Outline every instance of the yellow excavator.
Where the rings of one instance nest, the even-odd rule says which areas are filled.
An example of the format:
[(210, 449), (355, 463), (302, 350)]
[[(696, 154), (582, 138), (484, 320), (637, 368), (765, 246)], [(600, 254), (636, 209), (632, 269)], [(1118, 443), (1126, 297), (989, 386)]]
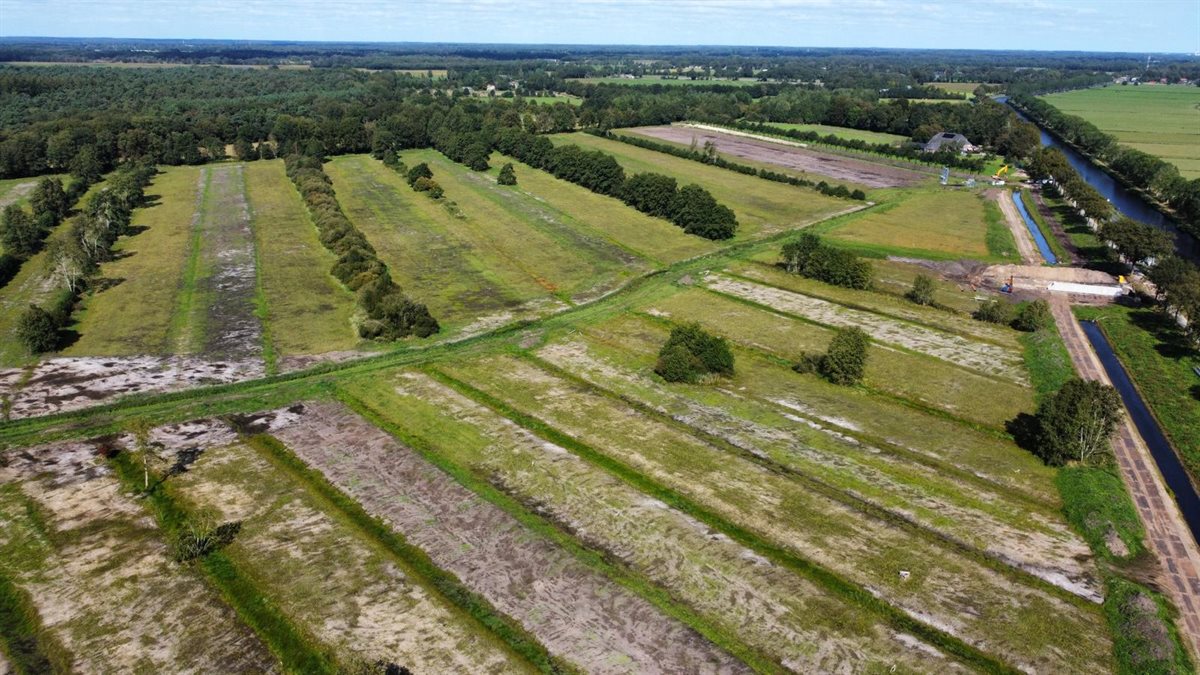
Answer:
[(1004, 164), (1006, 165), (1002, 165), (992, 177), (993, 180), (1001, 180), (1004, 175), (1008, 173), (1010, 169), (1010, 165)]

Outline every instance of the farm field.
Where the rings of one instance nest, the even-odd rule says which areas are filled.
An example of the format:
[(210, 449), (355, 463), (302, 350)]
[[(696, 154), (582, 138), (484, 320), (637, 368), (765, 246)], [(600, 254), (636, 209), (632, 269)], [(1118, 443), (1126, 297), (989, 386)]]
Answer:
[(245, 165), (246, 192), (255, 237), (264, 317), (271, 348), (285, 359), (290, 356), (319, 354), (355, 348), (358, 342), (351, 319), (355, 311), (353, 294), (328, 273), (336, 261), (335, 256), (322, 246), (303, 203), (285, 174), (281, 160), (250, 162)]
[(1114, 85), (1047, 95), (1042, 98), (1066, 114), (1076, 115), (1094, 124), (1102, 131), (1116, 137), (1119, 142), (1158, 157), (1177, 166), (1182, 176), (1189, 179), (1200, 178), (1200, 88), (1184, 85), (1155, 85), (1125, 86)]
[(739, 226), (732, 243), (773, 235), (784, 231), (806, 226), (841, 212), (860, 207), (862, 203), (828, 197), (812, 190), (765, 180), (587, 134), (575, 133), (552, 136), (555, 143), (572, 143), (586, 148), (600, 150), (614, 156), (629, 175), (641, 172), (656, 172), (674, 177), (680, 186), (695, 182), (710, 191), (717, 200), (732, 209), (738, 218)]
[(814, 132), (824, 136), (832, 135), (847, 140), (859, 140), (873, 144), (884, 143), (894, 145), (906, 142), (908, 138), (901, 135), (820, 124), (789, 123), (781, 122), (768, 122), (766, 125), (785, 130), (791, 130), (807, 132)]
[(577, 106), (582, 105), (583, 99), (576, 96), (564, 94), (557, 96), (520, 96), (519, 98), (527, 102), (542, 104), (548, 104), (565, 103), (569, 105)]
[[(965, 191), (930, 188), (911, 191), (857, 219), (849, 220), (829, 230), (829, 237), (859, 250), (913, 257), (939, 259), (967, 258), (1004, 260), (1003, 252), (1010, 249), (1015, 257), (1015, 246), (1007, 229), (999, 220), (999, 212), (989, 215), (996, 207), (977, 194)], [(1004, 230), (998, 244), (991, 244), (1000, 228)]]
[(974, 98), (973, 92), (983, 83), (977, 82), (931, 82), (929, 85), (946, 91), (958, 93), (966, 94), (968, 99)]
[(62, 352), (68, 356), (96, 355), (103, 356), (174, 353), (169, 336), (189, 261), (191, 242), (208, 178), (208, 169), (193, 167), (163, 168), (146, 190), (151, 206), (135, 210), (132, 223), (135, 228), (146, 228), (137, 234), (119, 241), (116, 247), (117, 259), (101, 265), (100, 273), (104, 278), (119, 282), (85, 297), (75, 330), (80, 338)]
[(926, 180), (929, 176), (916, 171), (800, 147), (796, 141), (773, 141), (762, 137), (753, 138), (742, 132), (728, 132), (712, 129), (702, 129), (685, 126), (637, 127), (626, 131), (661, 141), (667, 141), (687, 147), (702, 146), (709, 141), (716, 144), (719, 152), (730, 156), (773, 165), (788, 170), (799, 170), (799, 176), (816, 182), (827, 178), (837, 183), (846, 182), (851, 187), (860, 185), (868, 189), (905, 186)]

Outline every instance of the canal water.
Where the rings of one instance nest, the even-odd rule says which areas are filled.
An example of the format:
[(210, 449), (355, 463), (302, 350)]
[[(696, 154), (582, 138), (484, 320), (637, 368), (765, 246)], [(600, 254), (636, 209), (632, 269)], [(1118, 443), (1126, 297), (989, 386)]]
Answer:
[[(1092, 321), (1081, 321), (1080, 324), (1096, 352), (1112, 383), (1119, 393), (1138, 431), (1148, 447), (1194, 538), (1200, 543), (1200, 497), (1191, 483), (1179, 458), (1171, 447), (1157, 421), (1152, 415), (1098, 325)], [(1182, 397), (1188, 392), (1179, 392)]]
[(1057, 264), (1058, 260), (1050, 247), (1041, 230), (1028, 212), (1023, 202), (1022, 195), (1020, 191), (1011, 192), (1011, 197), (1017, 209), (1022, 217), (1040, 252), (1045, 261), (1050, 264)]
[[(1017, 116), (1038, 126), (1041, 146), (1056, 148), (1063, 152), (1071, 166), (1079, 173), (1082, 178), (1103, 196), (1122, 214), (1138, 221), (1159, 227), (1173, 234), (1176, 240), (1177, 253), (1184, 257), (1200, 263), (1200, 242), (1195, 238), (1178, 230), (1162, 213), (1137, 194), (1121, 185), (1118, 181), (1081, 154), (1014, 108)], [(1007, 103), (1007, 97), (1001, 96), (995, 99), (1001, 103)]]

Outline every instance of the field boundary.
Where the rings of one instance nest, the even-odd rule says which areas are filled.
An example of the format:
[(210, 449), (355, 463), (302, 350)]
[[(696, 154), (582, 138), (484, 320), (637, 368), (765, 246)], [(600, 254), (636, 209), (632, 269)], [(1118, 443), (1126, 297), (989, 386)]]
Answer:
[(910, 633), (965, 663), (990, 673), (1015, 673), (1019, 671), (998, 658), (982, 651), (959, 638), (912, 617), (877, 597), (864, 588), (819, 565), (766, 541), (749, 531), (710, 512), (691, 500), (653, 481), (622, 463), (606, 456), (584, 443), (466, 383), (435, 368), (429, 368), (425, 371), (438, 381), (517, 424), (532, 433), (569, 450), (578, 457), (603, 469), (637, 489), (702, 522), (761, 555), (825, 587), (835, 595), (866, 609), (897, 630)]

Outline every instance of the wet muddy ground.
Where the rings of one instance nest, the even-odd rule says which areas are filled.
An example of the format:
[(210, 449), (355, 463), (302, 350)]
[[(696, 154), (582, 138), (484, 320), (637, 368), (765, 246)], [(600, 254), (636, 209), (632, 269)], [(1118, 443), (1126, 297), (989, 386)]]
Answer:
[(255, 245), (245, 193), (243, 167), (239, 163), (212, 167), (204, 212), (200, 222), (201, 261), (209, 273), (197, 282), (206, 301), (201, 354), (210, 359), (238, 361), (262, 357), (262, 325), (255, 312), (256, 278)]

